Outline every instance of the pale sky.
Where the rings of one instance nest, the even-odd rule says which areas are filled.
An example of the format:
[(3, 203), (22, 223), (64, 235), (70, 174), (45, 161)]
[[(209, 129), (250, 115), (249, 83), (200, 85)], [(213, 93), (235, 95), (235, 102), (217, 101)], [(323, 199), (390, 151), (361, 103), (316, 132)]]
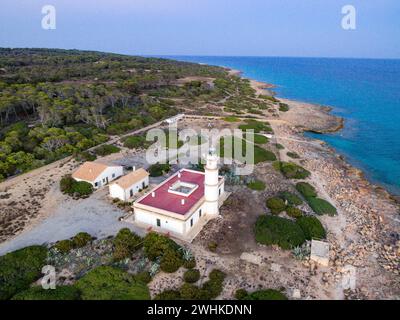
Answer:
[[(400, 58), (400, 0), (183, 0), (1, 0), (0, 15), (0, 47), (35, 47), (83, 49), (142, 55), (217, 55), (240, 56), (299, 56), (332, 57), (393, 58)], [(343, 30), (341, 26), (342, 14), (342, 6), (352, 4), (356, 9), (356, 30)], [(42, 7), (49, 4), (56, 8), (56, 30), (43, 30), (41, 26), (42, 14)]]

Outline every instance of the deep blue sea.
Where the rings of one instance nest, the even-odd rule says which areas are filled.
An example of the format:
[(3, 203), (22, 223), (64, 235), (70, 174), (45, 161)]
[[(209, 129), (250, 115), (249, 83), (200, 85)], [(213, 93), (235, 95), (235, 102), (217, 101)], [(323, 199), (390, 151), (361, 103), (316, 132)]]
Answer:
[(395, 194), (400, 195), (400, 60), (346, 59), (302, 58), (256, 57), (204, 57), (172, 56), (173, 59), (230, 67), (242, 71), (244, 76), (276, 85), (277, 96), (325, 105), (333, 107), (333, 113), (345, 118), (345, 128), (338, 133), (321, 135), (307, 134), (327, 142), (346, 158), (348, 162), (363, 170), (368, 178), (375, 183), (382, 185)]

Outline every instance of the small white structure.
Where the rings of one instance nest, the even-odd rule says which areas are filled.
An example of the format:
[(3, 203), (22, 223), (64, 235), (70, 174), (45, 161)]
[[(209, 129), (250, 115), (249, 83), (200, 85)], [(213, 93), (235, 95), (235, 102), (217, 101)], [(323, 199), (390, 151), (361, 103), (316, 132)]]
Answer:
[(120, 178), (109, 186), (109, 190), (111, 198), (117, 198), (123, 201), (126, 201), (134, 196), (133, 195), (149, 186), (149, 173), (142, 168), (139, 169), (134, 171)]
[(219, 215), (219, 208), (227, 196), (224, 189), (224, 178), (218, 175), (218, 158), (212, 149), (207, 156), (207, 163), (205, 168), (205, 172), (183, 169), (178, 172), (153, 189), (147, 194), (136, 201), (133, 206), (134, 210), (133, 222), (140, 227), (144, 227), (156, 231), (168, 233), (185, 240), (191, 241), (196, 234), (207, 221)]
[(178, 121), (183, 119), (184, 118), (184, 114), (179, 114), (175, 116), (167, 119), (165, 121), (169, 124), (173, 124), (178, 122)]
[(312, 240), (311, 243), (311, 251), (310, 260), (314, 261), (323, 266), (329, 266), (329, 243), (322, 241), (316, 240)]
[(85, 162), (72, 174), (72, 178), (73, 178), (77, 181), (84, 181), (90, 183), (96, 189), (102, 186), (107, 184), (123, 175), (123, 166), (109, 166), (105, 164), (93, 162)]

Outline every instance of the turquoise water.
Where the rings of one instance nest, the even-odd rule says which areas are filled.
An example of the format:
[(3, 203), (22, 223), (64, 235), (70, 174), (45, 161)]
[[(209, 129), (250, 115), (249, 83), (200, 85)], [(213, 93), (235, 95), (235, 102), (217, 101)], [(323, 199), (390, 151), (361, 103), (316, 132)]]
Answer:
[(307, 134), (327, 142), (347, 158), (349, 162), (363, 170), (368, 178), (374, 182), (384, 186), (393, 193), (400, 194), (400, 60), (343, 59), (306, 58), (251, 57), (170, 57), (178, 60), (196, 62), (229, 67), (243, 71), (244, 76), (277, 85), (275, 90), (278, 96), (331, 106), (334, 114), (345, 117), (345, 128), (338, 133), (321, 135)]

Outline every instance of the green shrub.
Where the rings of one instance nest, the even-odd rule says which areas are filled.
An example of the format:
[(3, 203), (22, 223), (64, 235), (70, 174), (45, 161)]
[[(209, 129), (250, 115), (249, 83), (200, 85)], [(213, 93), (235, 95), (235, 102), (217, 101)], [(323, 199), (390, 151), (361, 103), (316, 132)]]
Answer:
[(278, 214), (284, 211), (286, 207), (286, 205), (284, 201), (281, 198), (277, 197), (273, 197), (268, 199), (267, 198), (266, 205), (270, 210), (272, 214)]
[(298, 218), (302, 216), (303, 214), (302, 210), (298, 209), (299, 208), (289, 206), (289, 207), (286, 208), (286, 212), (288, 216), (295, 218)]
[(254, 146), (254, 164), (256, 164), (267, 161), (274, 161), (277, 159), (275, 154), (274, 153), (270, 151), (265, 149), (258, 146)]
[(175, 290), (166, 290), (158, 294), (154, 297), (154, 300), (177, 300), (181, 299), (181, 295), (179, 291)]
[(291, 179), (304, 179), (310, 176), (310, 172), (305, 169), (302, 167), (296, 164), (291, 162), (286, 162), (278, 161), (273, 164), (274, 168), (282, 173), (286, 178)]
[(316, 214), (321, 215), (328, 214), (329, 216), (333, 216), (337, 214), (337, 211), (335, 207), (327, 201), (323, 199), (311, 197), (306, 199), (309, 205)]
[(285, 112), (289, 111), (289, 106), (287, 104), (283, 103), (279, 103), (279, 111), (284, 112)]
[(196, 267), (196, 261), (193, 257), (193, 259), (185, 260), (183, 264), (183, 266), (187, 269), (192, 269)]
[(113, 240), (114, 248), (113, 256), (114, 260), (118, 261), (123, 259), (128, 258), (137, 250), (141, 247), (142, 239), (141, 237), (137, 235), (128, 228), (122, 228), (118, 233)]
[(298, 224), (303, 231), (304, 234), (307, 240), (316, 239), (325, 239), (326, 237), (326, 232), (323, 226), (319, 220), (315, 217), (309, 216), (305, 216), (297, 219), (296, 223)]
[(238, 122), (241, 120), (236, 117), (232, 116), (228, 116), (222, 119), (227, 122)]
[(92, 236), (89, 234), (85, 232), (80, 232), (72, 238), (73, 246), (75, 248), (80, 248), (85, 246), (92, 240)]
[(213, 269), (210, 273), (209, 275), (209, 279), (213, 281), (222, 282), (223, 282), (226, 276), (225, 273), (217, 269)]
[(74, 155), (75, 160), (79, 162), (84, 161), (92, 161), (96, 160), (97, 156), (87, 151), (84, 151), (76, 153)]
[(200, 274), (199, 270), (195, 269), (188, 269), (184, 274), (184, 281), (188, 283), (193, 283), (197, 282), (200, 278)]
[(255, 180), (247, 184), (247, 187), (253, 190), (260, 191), (266, 190), (265, 189), (266, 185), (265, 184), (263, 181), (257, 180)]
[(275, 145), (278, 150), (282, 150), (286, 148), (282, 145), (278, 143), (275, 144)]
[(100, 156), (104, 156), (109, 155), (114, 153), (118, 153), (120, 150), (120, 148), (116, 146), (107, 144), (99, 146), (95, 149), (94, 150), (95, 154)]
[(148, 168), (149, 173), (151, 177), (157, 177), (169, 172), (170, 170), (170, 165), (168, 164), (161, 164), (157, 163), (152, 165)]
[(166, 253), (170, 251), (178, 251), (179, 247), (174, 241), (167, 237), (154, 232), (150, 232), (144, 237), (143, 241), (143, 245), (145, 254), (150, 260), (155, 261), (158, 257), (162, 257)]
[(83, 181), (77, 181), (72, 178), (71, 175), (65, 175), (60, 181), (60, 189), (62, 193), (76, 196), (81, 197), (85, 197), (93, 193), (93, 187), (90, 183)]
[(208, 249), (212, 252), (216, 252), (218, 245), (215, 241), (210, 241), (208, 244)]
[(188, 300), (196, 300), (200, 299), (201, 294), (200, 292), (200, 288), (192, 284), (188, 283), (184, 283), (181, 287), (179, 291), (181, 299)]
[(160, 263), (160, 269), (165, 272), (169, 273), (173, 273), (177, 271), (183, 264), (183, 261), (181, 256), (179, 252), (172, 250), (168, 250), (162, 257)]
[(31, 283), (37, 280), (41, 275), (42, 267), (46, 264), (46, 260), (48, 249), (42, 246), (30, 246), (7, 254), (0, 257), (0, 300), (5, 300), (10, 298), (20, 291), (28, 289)]
[(317, 195), (317, 193), (314, 187), (313, 186), (306, 182), (300, 182), (296, 184), (296, 188), (298, 192), (302, 194), (305, 198), (316, 197)]
[(248, 292), (244, 289), (241, 288), (241, 289), (236, 290), (235, 295), (234, 294), (235, 299), (239, 300), (243, 300), (244, 299), (248, 296)]
[(149, 272), (145, 271), (142, 272), (138, 273), (134, 276), (134, 277), (136, 281), (141, 282), (147, 284), (150, 282), (151, 282), (152, 278)]
[(58, 251), (64, 254), (68, 253), (73, 249), (74, 245), (72, 241), (73, 240), (65, 239), (67, 240), (62, 240), (57, 242), (54, 246)]
[(272, 129), (265, 123), (263, 123), (253, 119), (248, 119), (250, 120), (246, 120), (247, 124), (243, 124), (239, 126), (239, 129), (243, 131), (250, 130), (254, 130), (255, 133), (264, 132), (272, 132)]
[(279, 291), (272, 289), (265, 289), (267, 290), (262, 290), (256, 291), (247, 295), (248, 296), (243, 299), (246, 300), (286, 300), (288, 299), (284, 294)]
[(265, 144), (269, 142), (269, 139), (266, 137), (262, 135), (256, 134), (254, 136), (254, 143), (257, 144)]
[(150, 142), (145, 140), (147, 139), (143, 136), (129, 136), (123, 140), (124, 146), (125, 147), (131, 149), (143, 148), (147, 148), (150, 144)]
[(283, 199), (285, 202), (286, 200), (288, 204), (293, 206), (300, 205), (304, 202), (303, 201), (301, 198), (294, 194), (290, 192), (286, 191), (279, 193), (279, 197)]
[(299, 159), (300, 157), (297, 153), (293, 152), (287, 152), (287, 156), (289, 156), (291, 158), (295, 159)]
[(302, 230), (296, 223), (288, 219), (283, 218), (275, 216), (260, 216), (257, 221), (255, 225), (255, 233), (256, 241), (262, 244), (269, 245), (275, 244), (280, 246), (283, 249), (290, 249), (298, 246), (304, 243), (306, 239)]
[(76, 282), (76, 287), (80, 290), (82, 299), (85, 300), (147, 300), (151, 298), (146, 284), (135, 280), (134, 276), (130, 275), (130, 274), (119, 269), (108, 266), (101, 266), (92, 270)]
[(58, 286), (54, 289), (44, 289), (40, 286), (35, 286), (19, 293), (12, 297), (12, 300), (80, 300), (80, 292), (76, 287), (72, 286)]

